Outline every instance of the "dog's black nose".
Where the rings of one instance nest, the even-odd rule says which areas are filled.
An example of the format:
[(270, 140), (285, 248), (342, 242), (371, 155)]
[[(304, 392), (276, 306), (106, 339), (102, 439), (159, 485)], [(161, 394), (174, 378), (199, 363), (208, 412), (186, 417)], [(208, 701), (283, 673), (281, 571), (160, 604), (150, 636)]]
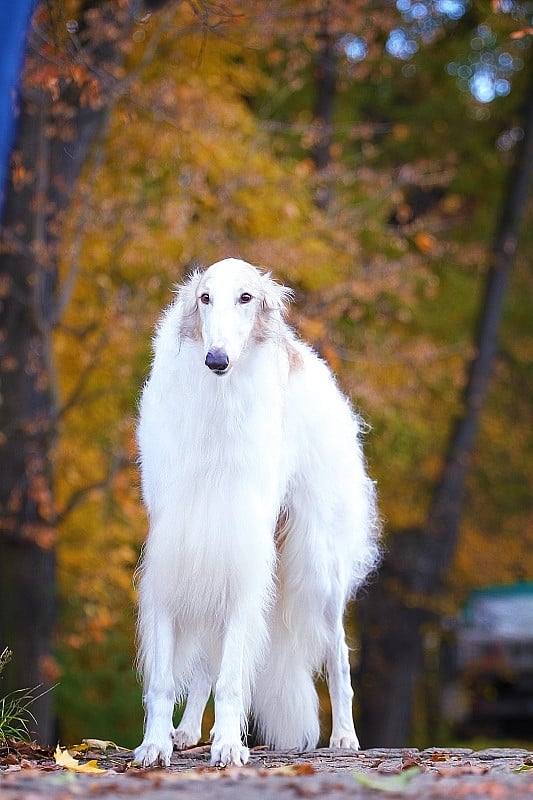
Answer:
[(217, 373), (223, 373), (227, 368), (229, 364), (229, 357), (221, 348), (214, 348), (209, 350), (205, 359), (205, 365), (211, 370)]

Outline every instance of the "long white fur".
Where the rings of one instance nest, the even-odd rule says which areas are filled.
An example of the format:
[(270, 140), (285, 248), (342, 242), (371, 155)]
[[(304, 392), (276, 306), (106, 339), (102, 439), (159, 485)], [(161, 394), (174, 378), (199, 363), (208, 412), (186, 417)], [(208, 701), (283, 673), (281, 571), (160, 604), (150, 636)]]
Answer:
[[(360, 439), (361, 422), (341, 393), (328, 367), (283, 321), (284, 308), (292, 293), (243, 260), (227, 259), (191, 276), (164, 314), (156, 332), (152, 372), (142, 394), (138, 432), (143, 494), (151, 524), (139, 571), (138, 661), (144, 678), (145, 738), (134, 754), (138, 764), (168, 764), (173, 750), (198, 743), (205, 704), (213, 690), (215, 707), (211, 754), (213, 765), (245, 764), (249, 755), (242, 739), (250, 712), (263, 741), (276, 748), (313, 748), (319, 737), (318, 704), (313, 678), (326, 664), (332, 710), (331, 747), (359, 748), (352, 717), (352, 693), (343, 623), (344, 608), (376, 563), (378, 530), (373, 483), (366, 474)], [(229, 363), (224, 374), (215, 374), (205, 364), (206, 355), (215, 351), (227, 355)], [(182, 721), (174, 732), (172, 718), (175, 702), (188, 698)]]

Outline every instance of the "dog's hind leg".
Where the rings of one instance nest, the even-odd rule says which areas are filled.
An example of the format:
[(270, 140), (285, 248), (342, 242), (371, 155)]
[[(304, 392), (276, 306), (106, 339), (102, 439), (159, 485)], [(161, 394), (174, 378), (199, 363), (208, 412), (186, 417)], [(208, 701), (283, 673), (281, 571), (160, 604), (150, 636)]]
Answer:
[(359, 744), (353, 721), (352, 707), (353, 691), (351, 686), (349, 657), (342, 620), (342, 612), (339, 608), (334, 614), (331, 627), (326, 660), (328, 685), (331, 703), (332, 717), (332, 730), (330, 740), (330, 747), (337, 748), (359, 749)]
[(201, 736), (201, 727), (203, 714), (212, 688), (212, 681), (206, 664), (201, 663), (195, 670), (190, 683), (186, 704), (181, 720), (174, 733), (174, 744), (177, 749), (181, 750), (199, 743)]
[(215, 708), (215, 720), (212, 732), (211, 764), (215, 766), (242, 765), (248, 762), (249, 754), (248, 748), (243, 745), (241, 731), (245, 724), (245, 701), (243, 688), (244, 670), (244, 644), (246, 633), (246, 625), (239, 614), (234, 614), (227, 624), (223, 646), (219, 674), (214, 690)]

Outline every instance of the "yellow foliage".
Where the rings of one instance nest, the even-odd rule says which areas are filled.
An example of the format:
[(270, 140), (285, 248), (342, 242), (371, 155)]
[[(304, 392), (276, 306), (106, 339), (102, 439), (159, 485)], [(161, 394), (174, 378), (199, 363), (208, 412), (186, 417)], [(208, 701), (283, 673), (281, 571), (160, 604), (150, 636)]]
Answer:
[[(55, 340), (63, 408), (55, 457), (56, 486), (60, 512), (59, 575), (66, 613), (63, 637), (73, 649), (102, 640), (120, 625), (133, 635), (133, 575), (146, 525), (139, 496), (134, 435), (137, 396), (148, 369), (153, 326), (175, 283), (192, 266), (235, 254), (274, 271), (276, 277), (297, 289), (298, 302), (291, 319), (330, 362), (357, 405), (374, 426), (365, 443), (371, 471), (378, 480), (381, 511), (388, 529), (409, 527), (422, 522), (449, 434), (449, 420), (458, 407), (468, 350), (450, 322), (454, 346), (447, 348), (440, 336), (417, 330), (417, 314), (421, 304), (436, 305), (441, 291), (437, 270), (444, 246), (428, 228), (408, 240), (386, 226), (392, 189), (390, 175), (363, 163), (354, 173), (332, 166), (329, 179), (335, 187), (328, 209), (320, 210), (313, 201), (319, 179), (309, 155), (277, 157), (274, 139), (243, 99), (269, 82), (259, 65), (260, 39), (249, 18), (229, 14), (222, 22), (224, 35), (201, 34), (189, 5), (183, 4), (165, 16), (154, 15), (141, 26), (144, 34), (132, 43), (128, 57), (127, 90), (111, 112), (107, 140), (96, 148), (66, 222), (61, 277), (68, 301)], [(482, 574), (484, 581), (510, 574), (519, 557), (511, 545), (502, 561), (496, 542), (485, 543), (476, 509), (468, 520), (457, 563), (459, 576)], [(465, 268), (479, 269), (480, 247), (447, 252)], [(401, 123), (392, 130), (396, 142), (408, 141), (412, 133)], [(494, 416), (491, 434), (500, 441), (509, 435)], [(304, 129), (310, 114), (301, 113), (298, 124)], [(519, 514), (510, 524), (514, 534)], [(242, 46), (254, 40), (258, 47)]]
[[(319, 290), (338, 278), (352, 263), (328, 222), (313, 205), (312, 173), (279, 161), (242, 96), (264, 81), (253, 50), (244, 50), (228, 36), (202, 44), (197, 32), (163, 35), (157, 55), (130, 81), (128, 94), (116, 105), (110, 120), (109, 135), (84, 176), (65, 231), (62, 282), (71, 294), (55, 339), (62, 401), (61, 434), (55, 456), (56, 486), (60, 512), (65, 511), (58, 550), (60, 587), (65, 603), (65, 636), (72, 647), (83, 647), (86, 642), (101, 641), (120, 624), (132, 629), (134, 594), (132, 577), (146, 528), (139, 496), (133, 432), (137, 396), (148, 368), (150, 335), (161, 307), (169, 301), (171, 287), (194, 262), (208, 263), (234, 253), (276, 271), (277, 277), (309, 290)], [(152, 20), (146, 26), (147, 35), (129, 55), (129, 70), (137, 71), (158, 24)], [(176, 13), (174, 30), (193, 31), (190, 7), (180, 6)], [(317, 317), (316, 324), (325, 333), (325, 325)]]

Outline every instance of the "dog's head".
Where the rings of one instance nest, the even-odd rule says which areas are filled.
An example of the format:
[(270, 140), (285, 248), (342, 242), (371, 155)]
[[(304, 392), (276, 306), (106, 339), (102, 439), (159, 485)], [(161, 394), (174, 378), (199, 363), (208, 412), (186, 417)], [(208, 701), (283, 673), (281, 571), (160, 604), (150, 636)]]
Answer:
[(292, 291), (274, 281), (269, 273), (262, 272), (248, 263), (238, 259), (230, 258), (215, 263), (204, 271), (195, 271), (185, 283), (178, 288), (178, 300), (183, 306), (181, 337), (203, 340), (205, 364), (215, 375), (225, 375), (235, 365), (250, 339), (261, 341), (274, 334), (279, 325), (287, 303), (292, 297)]

